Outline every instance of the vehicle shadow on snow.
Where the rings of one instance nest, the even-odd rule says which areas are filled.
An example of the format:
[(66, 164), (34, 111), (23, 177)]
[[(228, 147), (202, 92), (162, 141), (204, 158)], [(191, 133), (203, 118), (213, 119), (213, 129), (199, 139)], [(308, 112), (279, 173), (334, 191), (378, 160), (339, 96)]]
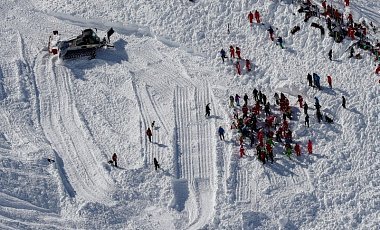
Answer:
[(107, 61), (107, 64), (114, 64), (118, 63), (119, 64), (123, 61), (128, 61), (129, 59), (128, 55), (126, 51), (126, 47), (128, 43), (127, 41), (120, 39), (113, 43), (114, 47), (115, 48), (107, 49), (100, 49), (97, 53), (97, 57), (94, 59)]
[(71, 70), (75, 78), (82, 80), (86, 80), (85, 75), (86, 70), (94, 68), (97, 66), (106, 64), (109, 65), (119, 64), (125, 61), (129, 60), (128, 54), (126, 50), (126, 47), (128, 43), (127, 41), (120, 39), (113, 43), (115, 48), (103, 49), (99, 49), (96, 54), (95, 58), (90, 60), (86, 57), (76, 59), (66, 60), (63, 65)]

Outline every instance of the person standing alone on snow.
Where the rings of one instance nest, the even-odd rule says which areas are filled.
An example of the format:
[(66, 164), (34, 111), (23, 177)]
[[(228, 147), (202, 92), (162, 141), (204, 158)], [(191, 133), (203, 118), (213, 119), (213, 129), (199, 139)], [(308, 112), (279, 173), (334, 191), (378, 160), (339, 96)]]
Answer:
[(251, 70), (251, 64), (249, 59), (246, 59), (246, 68), (249, 73)]
[(282, 48), (280, 49), (284, 49), (283, 45), (283, 41), (282, 37), (278, 37), (277, 40), (277, 44)]
[(308, 72), (307, 79), (310, 87), (314, 86), (313, 85), (312, 80), (312, 75), (309, 73)]
[(226, 55), (226, 53), (224, 49), (223, 48), (220, 52), (220, 53), (223, 63), (225, 62), (225, 58), (227, 58)]
[(160, 169), (160, 166), (156, 158), (154, 158), (154, 162), (155, 170)]
[(345, 108), (346, 108), (346, 100), (344, 96), (342, 96), (342, 107)]
[(328, 53), (329, 60), (332, 61), (332, 49), (330, 49)]
[(308, 149), (308, 153), (311, 154), (312, 154), (313, 149), (312, 146), (312, 142), (309, 138), (307, 147)]
[(273, 42), (274, 40), (274, 31), (272, 27), (270, 26), (268, 30), (267, 31), (269, 32), (270, 38)]
[(224, 129), (220, 126), (218, 130), (219, 135), (220, 139), (220, 140), (224, 140), (224, 133), (225, 133)]
[(327, 81), (331, 90), (332, 87), (332, 79), (330, 75), (327, 76)]
[(149, 127), (146, 131), (146, 135), (148, 136), (150, 142), (152, 142), (152, 132), (150, 128)]
[(115, 152), (112, 156), (112, 161), (114, 162), (114, 166), (117, 167), (118, 167), (117, 164), (117, 156)]
[(210, 112), (211, 110), (209, 105), (211, 104), (209, 102), (206, 106), (206, 112), (205, 117), (209, 117), (210, 116)]
[(239, 61), (237, 61), (235, 65), (236, 65), (237, 74), (240, 75), (241, 75), (241, 67)]

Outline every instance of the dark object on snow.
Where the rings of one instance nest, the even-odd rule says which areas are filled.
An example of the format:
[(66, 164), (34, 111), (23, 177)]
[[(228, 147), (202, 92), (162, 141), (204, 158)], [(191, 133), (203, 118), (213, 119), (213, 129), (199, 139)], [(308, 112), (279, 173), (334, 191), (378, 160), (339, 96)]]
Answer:
[(375, 48), (373, 46), (370, 42), (362, 40), (360, 40), (354, 44), (357, 47), (364, 50), (371, 50)]
[(322, 28), (324, 27), (316, 23), (311, 23), (311, 27), (314, 27), (320, 29), (321, 33), (321, 36), (324, 36), (325, 32), (324, 28)]
[(300, 27), (298, 26), (294, 26), (292, 30), (291, 31), (292, 36), (293, 35), (300, 30)]
[(335, 26), (335, 28), (333, 28), (329, 34), (332, 38), (333, 37), (335, 42), (340, 43), (342, 42), (347, 33), (348, 32), (342, 29), (344, 28), (342, 28), (338, 25), (339, 26)]
[(329, 117), (326, 115), (325, 116), (325, 121), (328, 123), (333, 123), (333, 119)]
[(206, 106), (206, 112), (205, 117), (209, 117), (210, 115), (210, 111), (211, 111), (210, 107), (210, 103), (209, 102)]
[[(99, 38), (96, 33), (96, 28), (94, 32), (94, 30), (89, 28), (82, 31), (82, 34), (77, 36), (74, 38), (67, 40), (59, 40), (56, 44), (52, 44), (52, 49), (58, 49), (59, 57), (63, 59), (68, 59), (81, 57), (86, 56), (90, 56), (91, 58), (95, 58), (96, 52), (98, 48), (105, 47), (114, 47), (109, 44), (110, 37), (114, 32), (113, 28), (110, 28), (107, 32), (107, 36), (102, 39)], [(53, 31), (53, 35), (56, 36), (58, 33), (58, 31)]]
[(47, 161), (50, 163), (54, 163), (55, 161), (53, 159), (47, 158)]
[(155, 170), (160, 169), (160, 165), (157, 160), (158, 159), (154, 158), (154, 162)]
[(112, 161), (114, 162), (114, 166), (117, 167), (117, 156), (115, 152), (112, 156)]
[(332, 49), (330, 49), (328, 53), (329, 60), (332, 61)]
[(344, 96), (342, 96), (342, 107), (345, 108), (346, 108), (346, 100)]

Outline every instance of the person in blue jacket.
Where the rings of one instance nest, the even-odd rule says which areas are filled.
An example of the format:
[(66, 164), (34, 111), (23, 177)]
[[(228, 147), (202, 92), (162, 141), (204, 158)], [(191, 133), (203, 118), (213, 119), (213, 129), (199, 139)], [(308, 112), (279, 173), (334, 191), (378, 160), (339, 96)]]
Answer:
[(225, 58), (227, 58), (226, 55), (226, 53), (224, 49), (221, 49), (220, 54), (223, 62), (224, 64)]
[(220, 126), (218, 130), (219, 135), (220, 139), (220, 140), (224, 140), (224, 136), (225, 130)]

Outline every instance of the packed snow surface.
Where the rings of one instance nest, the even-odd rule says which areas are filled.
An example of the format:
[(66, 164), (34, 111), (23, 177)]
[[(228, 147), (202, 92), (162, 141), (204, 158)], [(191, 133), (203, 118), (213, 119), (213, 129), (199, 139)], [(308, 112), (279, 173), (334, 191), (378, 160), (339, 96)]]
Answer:
[[(113, 0), (8, 0), (1, 3), (0, 13), (0, 118), (0, 229), (378, 229), (380, 225), (380, 152), (379, 141), (380, 87), (379, 76), (374, 73), (377, 63), (369, 51), (356, 49), (363, 59), (349, 58), (349, 47), (358, 40), (345, 39), (338, 44), (329, 36), (324, 17), (313, 17), (304, 23), (304, 14), (298, 12), (300, 1), (258, 0), (199, 0), (191, 1)], [(255, 145), (251, 148), (248, 137), (243, 144), (247, 155), (239, 157), (239, 133), (231, 127), (234, 108), (241, 113), (241, 106), (229, 107), (229, 95), (249, 95), (248, 106), (254, 106), (252, 94), (254, 87), (266, 95), (275, 116), (282, 117), (273, 95), (282, 93), (289, 99), (294, 118), (289, 123), (293, 136), (293, 142), (301, 145), (303, 155), (289, 158), (283, 154), (283, 144), (275, 142), (275, 162), (264, 165), (257, 159)], [(48, 37), (57, 29), (61, 37), (77, 37), (85, 28), (96, 28), (101, 38), (111, 26), (116, 32), (110, 39), (115, 48), (99, 50), (95, 59), (82, 58), (64, 61), (48, 52)], [(352, 0), (347, 8), (342, 0), (326, 1), (347, 15), (351, 12), (356, 22), (366, 21), (380, 27), (380, 0)], [(247, 72), (242, 61), (242, 75), (237, 75), (232, 59), (222, 62), (219, 52), (223, 47), (229, 56), (229, 45), (241, 47), (242, 58), (252, 60), (252, 71)], [(322, 113), (334, 118), (334, 123), (318, 122), (315, 117), (314, 96), (320, 100)], [(302, 95), (309, 106), (310, 128), (304, 126), (304, 112), (297, 104), (297, 95)], [(307, 73), (316, 73), (321, 77), (322, 91), (309, 86), (306, 79)], [(268, 26), (273, 26), (275, 35), (283, 37), (285, 49), (281, 48), (269, 39)], [(260, 11), (263, 24), (248, 24), (248, 12)], [(369, 27), (368, 38), (373, 44), (380, 36)], [(327, 32), (321, 37), (320, 30), (309, 26), (313, 22), (323, 25)], [(118, 155), (118, 169), (108, 163), (113, 153)], [(220, 125), (225, 129), (225, 140), (220, 140), (217, 131)], [(307, 142), (309, 138), (313, 143), (313, 154), (307, 154)], [(149, 126), (153, 132), (152, 143), (148, 139), (145, 132)], [(333, 76), (332, 89), (327, 86), (326, 75)], [(205, 107), (210, 102), (211, 116), (205, 118)], [(156, 171), (153, 163), (155, 157), (162, 168)], [(297, 24), (301, 30), (292, 35), (290, 31)], [(347, 100), (346, 110), (341, 106), (342, 96)], [(327, 52), (333, 50), (333, 61), (329, 61)], [(322, 1), (312, 0), (320, 9)], [(265, 119), (263, 112), (258, 120)]]

